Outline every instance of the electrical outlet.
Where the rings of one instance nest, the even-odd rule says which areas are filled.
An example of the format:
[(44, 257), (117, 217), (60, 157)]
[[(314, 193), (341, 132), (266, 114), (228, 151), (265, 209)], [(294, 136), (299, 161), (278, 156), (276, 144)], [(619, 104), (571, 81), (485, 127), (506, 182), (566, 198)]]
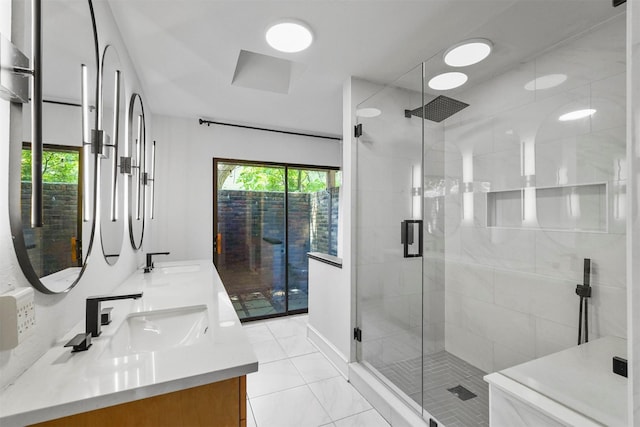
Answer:
[(17, 347), (27, 337), (33, 333), (36, 325), (35, 313), (34, 296), (33, 288), (19, 288), (10, 291), (4, 294), (0, 295), (0, 350), (7, 350)]

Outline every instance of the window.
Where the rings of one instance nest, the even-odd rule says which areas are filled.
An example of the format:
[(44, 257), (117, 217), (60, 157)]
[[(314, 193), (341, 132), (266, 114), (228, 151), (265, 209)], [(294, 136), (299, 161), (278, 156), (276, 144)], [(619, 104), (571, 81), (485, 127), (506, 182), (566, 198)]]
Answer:
[(215, 181), (214, 198), (214, 261), (241, 320), (254, 319), (304, 312), (308, 309), (308, 252), (322, 252), (335, 255), (337, 251), (338, 211), (340, 172), (334, 168), (328, 168), (281, 164), (254, 163), (231, 160), (214, 160)]

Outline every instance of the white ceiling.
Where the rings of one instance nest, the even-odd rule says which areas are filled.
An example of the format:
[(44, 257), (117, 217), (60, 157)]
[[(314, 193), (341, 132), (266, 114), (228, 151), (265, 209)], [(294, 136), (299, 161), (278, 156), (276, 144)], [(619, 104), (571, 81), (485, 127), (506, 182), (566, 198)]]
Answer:
[[(474, 71), (470, 83), (477, 82), (524, 59), (577, 32), (622, 11), (612, 7), (609, 0), (387, 0), (299, 0), (295, 1), (195, 0), (109, 0), (115, 18), (143, 84), (147, 107), (157, 114), (209, 119), (334, 135), (342, 133), (342, 85), (350, 75), (380, 83), (390, 83), (422, 61), (431, 57), (452, 44), (470, 37), (487, 37), (495, 43), (494, 54)], [(304, 70), (292, 84), (287, 95), (232, 85), (236, 65), (241, 49), (304, 64)], [(315, 42), (307, 51), (290, 54), (277, 52), (267, 45), (263, 35), (269, 24), (288, 16), (307, 22), (315, 33)], [(429, 63), (437, 69), (439, 62), (435, 59)]]

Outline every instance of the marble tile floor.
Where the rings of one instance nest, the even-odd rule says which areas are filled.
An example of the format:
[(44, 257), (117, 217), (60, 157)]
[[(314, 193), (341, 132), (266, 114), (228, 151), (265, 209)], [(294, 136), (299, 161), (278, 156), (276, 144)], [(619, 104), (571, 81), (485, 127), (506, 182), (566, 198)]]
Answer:
[(308, 315), (298, 315), (263, 321), (246, 323), (244, 327), (257, 355), (259, 362), (259, 372), (247, 375), (247, 427), (314, 427), (318, 426), (335, 427), (388, 427), (389, 425), (379, 413), (371, 406), (306, 337)]

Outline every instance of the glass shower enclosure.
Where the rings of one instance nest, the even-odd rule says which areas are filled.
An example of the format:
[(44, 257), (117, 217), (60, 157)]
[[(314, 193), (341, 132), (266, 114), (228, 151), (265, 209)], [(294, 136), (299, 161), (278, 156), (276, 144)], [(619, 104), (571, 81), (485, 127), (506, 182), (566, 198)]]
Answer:
[[(363, 336), (357, 347), (357, 358), (389, 386), (405, 397), (408, 403), (420, 412), (424, 406), (444, 424), (466, 417), (470, 425), (482, 419), (488, 424), (488, 391), (482, 379), (485, 372), (445, 350), (445, 199), (446, 191), (444, 126), (426, 122), (439, 123), (468, 106), (452, 97), (431, 96), (424, 88), (427, 64), (421, 64), (359, 105), (356, 114), (362, 130), (357, 149), (357, 282), (358, 320)], [(466, 395), (478, 397), (459, 406), (456, 395)]]
[[(358, 104), (356, 112), (359, 134), (356, 144), (356, 254), (356, 321), (362, 335), (356, 345), (358, 362), (425, 418), (446, 426), (489, 425), (488, 388), (484, 374), (501, 370), (577, 345), (579, 305), (574, 286), (582, 280), (583, 259), (591, 259), (594, 295), (589, 304), (591, 340), (608, 335), (626, 337), (625, 216), (626, 101), (625, 10), (583, 1), (580, 12), (565, 4), (520, 1), (504, 7), (479, 29), (495, 29), (494, 52), (485, 65), (468, 67), (469, 81), (460, 87), (444, 91), (429, 88), (430, 78), (449, 70), (440, 52)], [(540, 44), (509, 63), (500, 55), (513, 31), (536, 34), (535, 24), (571, 16), (566, 7), (574, 11), (559, 39), (540, 37)], [(483, 31), (460, 35), (459, 40), (476, 37)]]

